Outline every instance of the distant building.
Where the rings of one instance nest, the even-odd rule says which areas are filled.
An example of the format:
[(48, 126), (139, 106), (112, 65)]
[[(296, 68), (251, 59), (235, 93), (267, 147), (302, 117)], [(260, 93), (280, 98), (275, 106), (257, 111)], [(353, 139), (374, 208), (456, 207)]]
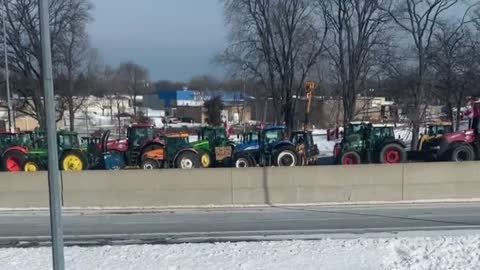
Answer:
[(201, 91), (185, 89), (181, 90), (176, 90), (160, 91), (156, 94), (143, 96), (143, 106), (149, 108), (156, 110), (166, 110), (168, 116), (179, 118), (183, 118), (192, 119), (194, 122), (201, 123), (205, 122), (204, 103), (214, 97), (220, 96), (225, 106), (224, 114), (228, 121), (233, 122), (250, 121), (251, 119), (251, 108), (248, 106), (244, 106), (245, 100), (254, 98), (243, 95), (243, 91), (225, 91), (221, 90), (209, 91)]

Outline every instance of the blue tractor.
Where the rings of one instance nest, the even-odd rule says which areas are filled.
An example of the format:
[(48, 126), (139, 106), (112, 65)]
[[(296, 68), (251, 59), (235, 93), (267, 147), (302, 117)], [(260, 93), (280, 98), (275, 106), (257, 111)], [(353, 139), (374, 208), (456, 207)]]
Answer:
[(235, 149), (233, 157), (234, 161), (233, 165), (238, 168), (261, 166), (273, 166), (292, 167), (301, 163), (296, 149), (296, 145), (288, 139), (286, 127), (280, 126), (276, 126), (274, 127), (266, 128), (257, 133), (248, 133), (244, 135), (242, 143), (238, 145)]

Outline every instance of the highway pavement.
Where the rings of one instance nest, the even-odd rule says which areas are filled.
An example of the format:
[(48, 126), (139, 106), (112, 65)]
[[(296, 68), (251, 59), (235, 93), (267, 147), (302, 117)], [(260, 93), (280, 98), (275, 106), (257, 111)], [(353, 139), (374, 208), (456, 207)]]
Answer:
[[(480, 203), (445, 203), (441, 204), (412, 204), (345, 206), (301, 206), (222, 209), (218, 208), (198, 209), (130, 210), (111, 211), (107, 210), (87, 210), (65, 211), (63, 216), (66, 245), (142, 244), (147, 243), (162, 244), (190, 242), (241, 241), (300, 239), (314, 239), (351, 235), (358, 237), (369, 234), (397, 234), (403, 232), (417, 232), (421, 236), (422, 232), (433, 231), (480, 230)], [(48, 211), (0, 211), (0, 247), (49, 245), (49, 222)]]

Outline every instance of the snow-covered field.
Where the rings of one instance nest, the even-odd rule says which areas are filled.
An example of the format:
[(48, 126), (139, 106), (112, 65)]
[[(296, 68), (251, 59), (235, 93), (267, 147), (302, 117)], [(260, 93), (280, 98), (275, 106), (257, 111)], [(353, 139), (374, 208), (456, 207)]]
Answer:
[[(343, 240), (295, 241), (267, 242), (250, 242), (207, 244), (196, 244), (128, 246), (111, 246), (82, 248), (78, 247), (67, 248), (65, 252), (66, 260), (66, 269), (73, 270), (109, 270), (140, 269), (144, 270), (163, 269), (286, 269), (358, 270), (395, 269), (437, 269), (480, 269), (480, 235), (424, 238), (391, 238), (377, 239), (371, 238)], [(32, 248), (28, 249), (0, 249), (0, 268), (4, 270), (34, 270), (51, 269), (51, 261), (50, 248)]]

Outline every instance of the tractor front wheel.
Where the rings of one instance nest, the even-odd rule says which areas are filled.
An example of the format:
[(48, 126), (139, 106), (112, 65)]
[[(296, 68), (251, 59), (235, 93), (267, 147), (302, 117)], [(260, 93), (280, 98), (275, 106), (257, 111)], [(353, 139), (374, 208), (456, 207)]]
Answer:
[(179, 154), (175, 162), (176, 167), (182, 169), (188, 169), (199, 168), (200, 166), (200, 161), (198, 156), (196, 153), (189, 151)]
[(201, 166), (203, 168), (207, 168), (211, 167), (212, 164), (212, 160), (210, 154), (207, 152), (202, 152), (201, 154), (200, 152), (200, 156)]
[(141, 168), (144, 170), (153, 170), (161, 168), (161, 166), (157, 160), (151, 159), (144, 159), (141, 164)]
[(68, 152), (64, 153), (61, 159), (60, 165), (62, 170), (67, 171), (81, 171), (86, 169), (86, 162), (82, 154), (78, 151), (66, 151)]
[(41, 170), (41, 166), (39, 162), (34, 160), (27, 160), (25, 163), (23, 168), (25, 172), (36, 172)]
[(402, 163), (406, 161), (406, 155), (407, 155), (405, 150), (401, 145), (395, 144), (388, 144), (381, 149), (379, 161), (383, 164), (395, 164)]
[(474, 151), (471, 146), (467, 145), (459, 145), (455, 147), (454, 147), (451, 152), (450, 161), (459, 162), (465, 162), (472, 161), (475, 159), (475, 155)]
[(253, 165), (248, 155), (241, 154), (235, 158), (234, 164), (236, 168), (245, 168), (252, 167)]
[(362, 163), (361, 157), (358, 153), (353, 151), (348, 151), (350, 152), (346, 152), (340, 156), (340, 163), (343, 165), (358, 165)]

